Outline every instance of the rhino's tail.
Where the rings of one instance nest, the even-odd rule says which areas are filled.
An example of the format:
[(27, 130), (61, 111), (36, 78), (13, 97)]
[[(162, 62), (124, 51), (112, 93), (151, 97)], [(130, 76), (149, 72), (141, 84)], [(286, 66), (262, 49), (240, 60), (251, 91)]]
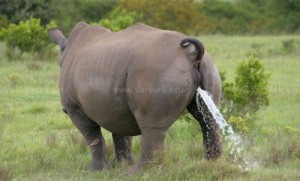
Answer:
[(198, 40), (194, 38), (186, 38), (184, 39), (180, 42), (180, 45), (185, 48), (186, 47), (187, 47), (191, 44), (193, 44), (195, 48), (196, 60), (197, 61), (201, 60), (203, 56), (205, 51), (204, 48), (203, 44)]

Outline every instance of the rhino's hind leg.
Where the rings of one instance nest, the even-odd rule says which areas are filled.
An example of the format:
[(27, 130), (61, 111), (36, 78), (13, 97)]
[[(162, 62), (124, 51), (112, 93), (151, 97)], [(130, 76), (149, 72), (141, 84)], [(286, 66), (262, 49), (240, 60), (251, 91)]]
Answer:
[(213, 117), (203, 100), (199, 100), (200, 104), (200, 111), (198, 108), (196, 100), (196, 96), (194, 96), (194, 97), (189, 105), (188, 104), (187, 110), (193, 115), (195, 119), (199, 122), (202, 129), (203, 137), (203, 142), (205, 150), (205, 157), (208, 159), (213, 159), (217, 158), (221, 155), (222, 151), (222, 144), (220, 135), (220, 131), (219, 127)]
[(141, 151), (140, 160), (131, 168), (124, 174), (129, 175), (130, 175), (134, 174), (138, 172), (147, 165), (150, 164), (159, 164), (161, 163), (163, 158), (164, 140), (166, 133), (167, 129), (156, 128), (152, 128), (150, 127), (146, 128), (141, 127), (142, 133), (141, 139), (141, 143), (140, 148), (141, 146)]
[(115, 160), (117, 160), (119, 162), (126, 161), (130, 164), (134, 163), (133, 162), (132, 154), (131, 151), (132, 141), (132, 137), (130, 136), (120, 136), (113, 134), (112, 135), (114, 144), (115, 154)]
[(76, 127), (81, 133), (82, 134), (89, 145), (91, 150), (92, 156), (92, 160), (90, 165), (90, 169), (95, 170), (101, 170), (104, 168), (111, 168), (110, 164), (106, 161), (105, 156), (105, 143), (104, 139), (102, 135), (100, 126), (90, 119), (78, 108), (72, 108), (70, 109), (66, 108), (66, 111), (71, 119), (73, 123)]

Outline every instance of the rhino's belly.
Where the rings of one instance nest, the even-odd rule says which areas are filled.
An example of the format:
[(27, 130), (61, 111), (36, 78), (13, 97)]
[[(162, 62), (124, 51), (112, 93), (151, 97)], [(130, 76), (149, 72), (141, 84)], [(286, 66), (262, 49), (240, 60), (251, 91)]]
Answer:
[(117, 135), (124, 136), (133, 136), (140, 135), (141, 133), (141, 131), (133, 115), (130, 113), (125, 114), (121, 115), (113, 116), (114, 113), (116, 114), (120, 114), (118, 113), (108, 111), (109, 112), (112, 114), (103, 116), (97, 116), (97, 118), (95, 118), (96, 122), (103, 128)]
[(117, 98), (113, 95), (102, 96), (98, 94), (98, 97), (91, 98), (87, 97), (81, 100), (81, 105), (86, 115), (94, 121), (103, 128), (115, 134), (122, 136), (133, 136), (142, 134), (139, 128), (135, 118), (129, 109), (128, 104), (125, 97)]

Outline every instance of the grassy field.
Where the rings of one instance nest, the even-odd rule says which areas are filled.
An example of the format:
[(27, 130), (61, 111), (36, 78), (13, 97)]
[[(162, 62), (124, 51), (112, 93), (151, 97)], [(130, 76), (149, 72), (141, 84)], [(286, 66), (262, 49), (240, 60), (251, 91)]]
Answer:
[[(213, 56), (219, 69), (226, 72), (226, 77), (229, 81), (234, 79), (234, 71), (238, 62), (245, 59), (249, 53), (253, 53), (260, 59), (271, 76), (269, 88), (270, 92), (270, 105), (259, 112), (255, 126), (248, 136), (247, 151), (260, 163), (258, 167), (248, 170), (240, 169), (236, 163), (232, 163), (227, 150), (218, 161), (206, 161), (203, 155), (202, 139), (200, 127), (194, 122), (187, 122), (179, 119), (169, 130), (165, 143), (166, 147), (164, 163), (160, 165), (155, 165), (134, 176), (126, 177), (121, 174), (130, 166), (123, 164), (113, 164), (114, 169), (97, 172), (86, 171), (86, 167), (90, 160), (90, 152), (82, 137), (65, 114), (61, 110), (58, 85), (59, 68), (56, 61), (34, 61), (28, 56), (18, 61), (7, 61), (4, 55), (3, 49), (0, 48), (0, 164), (0, 180), (122, 180), (300, 180), (300, 117), (297, 113), (300, 109), (300, 86), (299, 82), (300, 72), (300, 36), (207, 36), (200, 37), (209, 53)], [(113, 157), (113, 149), (111, 136), (108, 132), (104, 132), (106, 140), (107, 159), (111, 161)], [(135, 160), (139, 158), (139, 138), (135, 137), (133, 145)]]

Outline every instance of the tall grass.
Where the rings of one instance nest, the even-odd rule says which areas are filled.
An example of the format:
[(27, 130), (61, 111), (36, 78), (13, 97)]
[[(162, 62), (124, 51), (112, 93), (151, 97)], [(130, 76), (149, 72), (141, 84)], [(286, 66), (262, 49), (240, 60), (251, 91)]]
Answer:
[[(221, 71), (226, 71), (228, 80), (232, 79), (236, 63), (244, 58), (250, 53), (256, 53), (264, 63), (267, 72), (271, 73), (270, 92), (270, 106), (260, 112), (255, 126), (247, 138), (247, 151), (259, 161), (260, 166), (254, 169), (248, 170), (240, 169), (238, 163), (233, 163), (227, 149), (219, 160), (209, 161), (205, 160), (203, 153), (201, 130), (198, 124), (194, 121), (179, 120), (172, 126), (167, 135), (165, 143), (165, 158), (162, 164), (154, 165), (131, 177), (124, 177), (123, 172), (130, 167), (125, 164), (113, 163), (113, 169), (99, 172), (89, 172), (86, 168), (90, 160), (90, 152), (82, 137), (65, 114), (61, 110), (58, 86), (59, 67), (56, 62), (41, 62), (22, 60), (11, 62), (0, 59), (0, 180), (298, 180), (300, 176), (300, 139), (300, 116), (296, 113), (300, 108), (300, 87), (299, 82), (300, 52), (288, 50), (294, 47), (298, 50), (300, 46), (300, 36), (275, 36), (245, 37), (233, 36), (229, 37), (221, 36), (208, 36), (199, 38), (204, 44), (207, 50), (215, 59), (217, 65)], [(104, 131), (108, 161), (113, 160), (114, 154), (112, 141), (110, 133)], [(133, 150), (135, 160), (139, 159), (139, 148), (140, 142), (139, 137), (134, 137)], [(293, 40), (293, 45), (286, 45), (286, 40)]]

